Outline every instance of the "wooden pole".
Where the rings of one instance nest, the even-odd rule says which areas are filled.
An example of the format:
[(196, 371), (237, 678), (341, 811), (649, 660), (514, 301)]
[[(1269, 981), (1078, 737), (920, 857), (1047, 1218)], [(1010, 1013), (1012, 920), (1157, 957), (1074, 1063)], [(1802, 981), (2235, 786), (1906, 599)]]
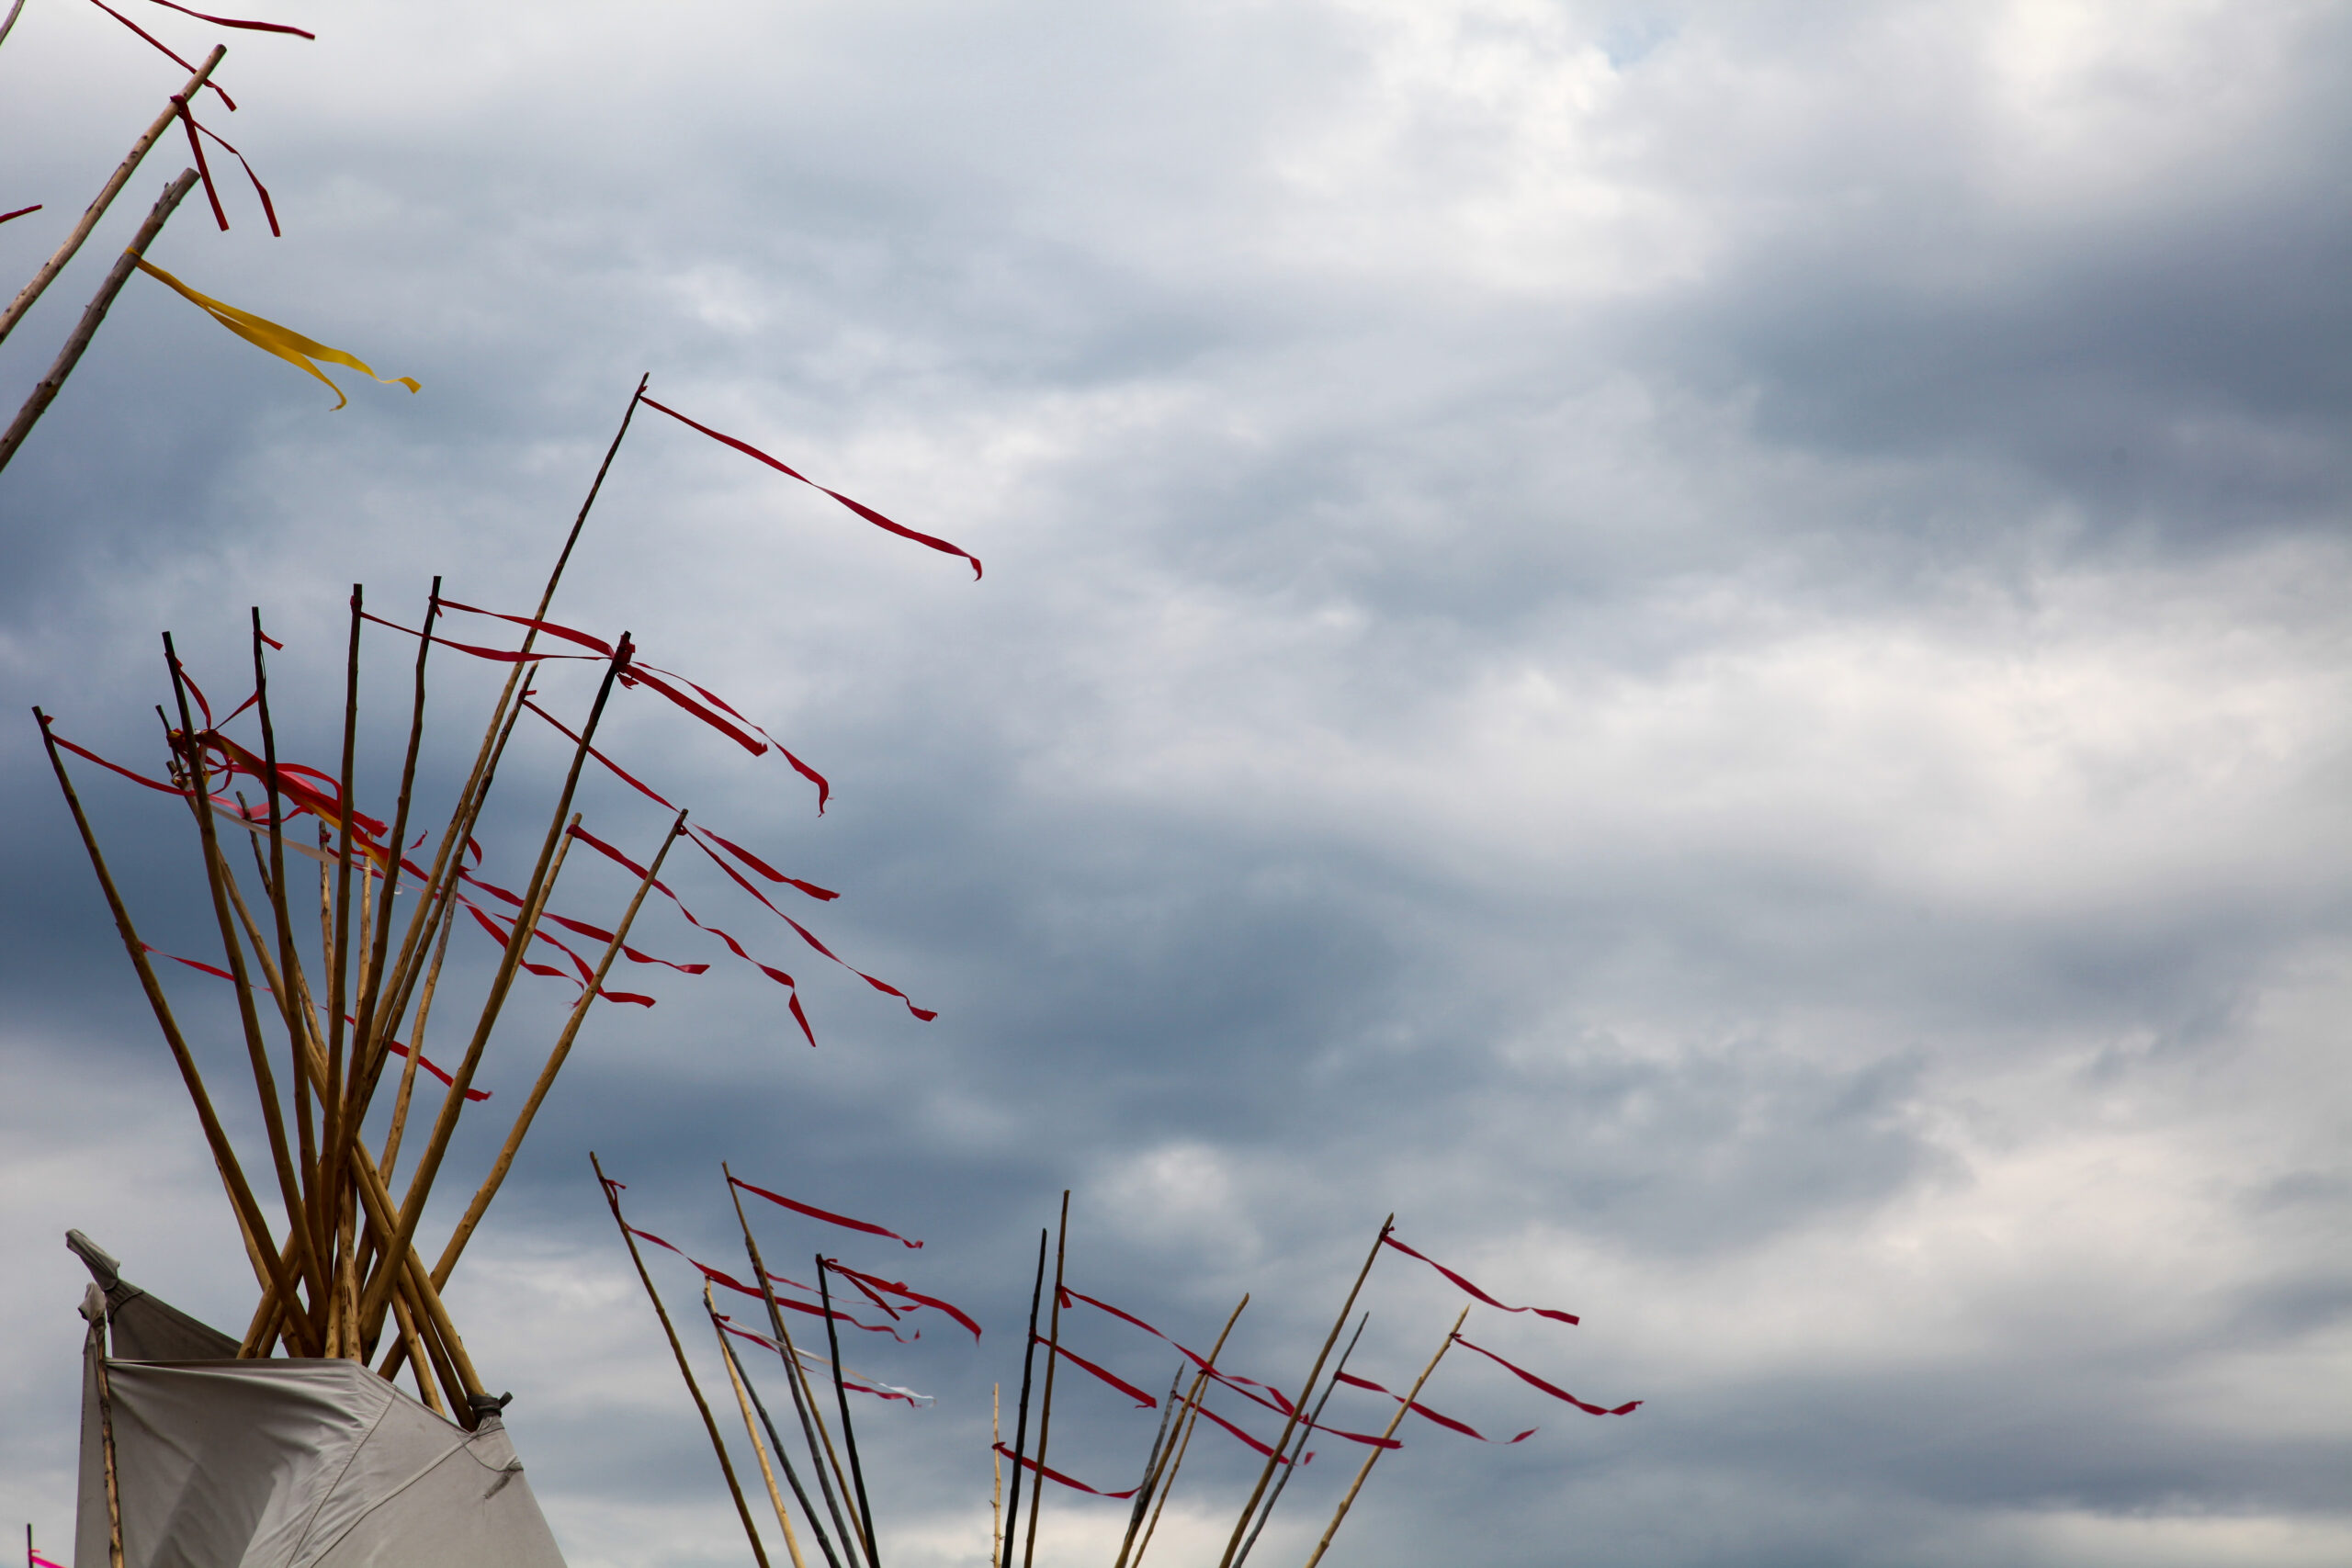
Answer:
[(352, 1113), (345, 1094), (346, 1042), (345, 1014), (349, 997), (351, 858), (354, 821), (355, 763), (364, 601), (362, 584), (354, 583), (349, 601), (345, 705), (338, 777), (342, 812), (337, 832), (332, 945), (328, 955), (327, 1079), (322, 1102), (322, 1137), (327, 1155), (322, 1172), (331, 1224), (339, 1224), (343, 1207), (340, 1195), (345, 1183), (342, 1167)]
[[(25, 0), (14, 0), (5, 20), (0, 20), (0, 42), (4, 42), (16, 22), (25, 4)], [(28, 1523), (28, 1568), (31, 1568), (29, 1561), (32, 1554), (32, 1527)]]
[[(1376, 1447), (1367, 1456), (1305, 1568), (1317, 1568), (1362, 1487), (1384, 1450)], [(1384, 1438), (1391, 1438), (1466, 1319), (1468, 1309), (1465, 1305), (1426, 1367), (1418, 1377), (1382, 1435)]]
[(355, 1059), (359, 1063), (359, 1084), (354, 1090), (356, 1118), (363, 1118), (387, 1055), (376, 1016), (383, 1001), (383, 986), (396, 894), (405, 857), (406, 828), (409, 823), (426, 703), (426, 662), (440, 606), (441, 576), (435, 575), (432, 582), (414, 667), (412, 719), (390, 837), (389, 863), (382, 872), (383, 886), (378, 897), (374, 941), (362, 975), (354, 1040)]
[(239, 1021), (245, 1037), (266, 1133), (291, 1228), (303, 1244), (296, 1249), (311, 1290), (314, 1327), (322, 1328), (334, 1320), (331, 1308), (322, 1320), (319, 1313), (330, 1289), (329, 1260), (319, 1253), (305, 1224), (304, 1193), (293, 1166), (274, 1073), (270, 1067), (244, 961), (243, 943), (235, 926), (224, 886), (229, 868), (218, 844), (201, 742), (197, 739), (185, 679), (168, 631), (162, 639), (182, 726), (175, 742), (185, 769), (188, 804), (197, 820), (209, 892), (234, 987)]
[(436, 1414), (447, 1415), (430, 1376), (426, 1355), (420, 1341), (413, 1317), (408, 1308), (404, 1293), (396, 1292), (391, 1299), (393, 1314), (422, 1401)]
[(110, 1379), (106, 1364), (108, 1348), (107, 1344), (103, 1315), (91, 1328), (97, 1353), (94, 1360), (100, 1416), (103, 1470), (108, 1525), (109, 1568), (126, 1568), (111, 1407)]
[(849, 1407), (839, 1345), (836, 1320), (830, 1303), (829, 1264), (820, 1253), (814, 1256), (831, 1362), (831, 1371), (843, 1431), (843, 1445), (848, 1453), (868, 1562), (875, 1568), (880, 1568), (876, 1536)]
[(1394, 1213), (1385, 1219), (1363, 1266), (1306, 1378), (1302, 1382), (1298, 1404), (1295, 1404), (1238, 1520), (1217, 1568), (1231, 1568), (1246, 1528), (1278, 1464), (1282, 1452), (1296, 1426), (1299, 1411), (1318, 1380), (1326, 1361), (1393, 1224)]
[(1002, 1551), (1003, 1467), (1001, 1448), (1001, 1382), (991, 1384), (991, 1442), (992, 1473), (991, 1506), (992, 1519), (992, 1546), (989, 1561), (993, 1564), (1001, 1558)]
[(716, 1421), (691, 1371), (677, 1335), (642, 1259), (634, 1235), (623, 1217), (615, 1184), (604, 1175), (600, 1161), (592, 1150), (592, 1165), (640, 1280), (673, 1350), (679, 1371), (703, 1419), (723, 1474), (760, 1568), (771, 1567)]
[(418, 1001), (392, 1113), (378, 1164), (389, 1177), (393, 1172), (411, 1103), (427, 1021), (454, 924), (457, 903), (450, 899), (442, 907), (439, 933)]
[(1290, 1451), (1291, 1462), (1282, 1470), (1236, 1561), (1236, 1568), (1241, 1568), (1256, 1543), (1289, 1481), (1300, 1469), (1306, 1445), (1325, 1406), (1339, 1384), (1340, 1379), (1368, 1321), (1368, 1311), (1360, 1319), (1358, 1327), (1343, 1352), (1330, 1379), (1327, 1380), (1323, 1392)]
[(118, 257), (43, 378), (37, 384), (5, 433), (0, 433), (0, 469), (4, 469), (72, 373), (143, 253), (195, 183), (196, 171), (187, 170), (165, 188), (123, 254)]
[(703, 1287), (703, 1300), (748, 1436), (795, 1568), (808, 1568), (756, 1425), (749, 1395), (712, 1296), (712, 1286), (707, 1279)]
[[(845, 1525), (828, 1470), (829, 1460), (835, 1473), (840, 1470), (820, 1419), (813, 1419), (815, 1402), (807, 1386), (806, 1372), (785, 1323), (769, 1277), (741, 1201), (741, 1192), (725, 1161), (722, 1165), (754, 1279), (758, 1283), (787, 1374), (787, 1389), (795, 1405), (822, 1496), (845, 1555), (851, 1555), (852, 1530)], [(822, 1529), (819, 1529), (820, 1546), (825, 1544)], [(830, 1561), (832, 1548), (825, 1546)], [(809, 1510), (813, 1527), (816, 1515)]]
[(758, 1415), (785, 1473), (786, 1482), (797, 1500), (830, 1568), (841, 1568), (841, 1563), (791, 1461), (786, 1445), (739, 1358), (735, 1362), (735, 1371)]
[[(0, 342), (4, 340), (46, 288), (71, 261), (154, 142), (169, 128), (179, 112), (176, 103), (165, 108), (136, 141), (65, 239), (0, 315)], [(224, 56), (226, 46), (217, 46), (196, 71), (178, 96), (192, 101)], [(143, 244), (133, 247), (143, 252)]]
[(436, 1287), (445, 1287), (459, 1257), (507, 1174), (540, 1106), (564, 1064), (586, 1014), (625, 943), (633, 921), (657, 877), (668, 852), (684, 830), (687, 813), (682, 809), (658, 849), (593, 973), (593, 976), (571, 1009), (559, 1038), (495, 1160), (451, 1235), (432, 1272)]
[[(1011, 1493), (1007, 1506), (1005, 1540), (1001, 1568), (1011, 1568), (1012, 1541), (1017, 1528), (1023, 1477), (1021, 1461), (1024, 1451), (1035, 1339), (1035, 1332), (1043, 1289), (1047, 1233), (1041, 1228), (1035, 1285), (1024, 1348), (1023, 1381), (1017, 1404), (1016, 1438)], [(1043, 1485), (1041, 1477), (1035, 1485)]]
[[(1038, 1450), (1035, 1459), (1041, 1483), (1046, 1461), (1052, 1402), (1058, 1359), (1058, 1314), (1063, 1286), (1069, 1193), (1066, 1189), (1062, 1197), (1057, 1236), (1054, 1290), (1050, 1311), (1046, 1382), (1041, 1402)], [(1023, 1550), (1023, 1568), (1033, 1564), (1039, 1519), (1042, 1514), (1043, 1485), (1032, 1487), (1030, 1517)]]
[[(1186, 1399), (1182, 1438), (1172, 1444), (1172, 1454), (1163, 1454), (1161, 1474), (1147, 1483), (1146, 1495), (1157, 1491), (1158, 1496), (1141, 1540), (1136, 1544), (1132, 1560), (1136, 1568), (1140, 1566), (1175, 1476), (1189, 1448), (1190, 1436), (1197, 1426), (1197, 1408), (1205, 1393), (1209, 1374), (1204, 1370), (1197, 1373)], [(1246, 1292), (1230, 1315), (1206, 1359), (1214, 1367), (1223, 1346), (1250, 1298)], [(1115, 1568), (1125, 1568), (1130, 1561), (1125, 1543)]]
[(282, 1298), (294, 1300), (295, 1287), (285, 1258), (271, 1244), (266, 1223), (213, 1107), (198, 1069), (118, 890), (50, 731), (48, 716), (37, 706), (33, 708), (48, 754), (121, 938), (187, 1088), (232, 1202), (253, 1238)]

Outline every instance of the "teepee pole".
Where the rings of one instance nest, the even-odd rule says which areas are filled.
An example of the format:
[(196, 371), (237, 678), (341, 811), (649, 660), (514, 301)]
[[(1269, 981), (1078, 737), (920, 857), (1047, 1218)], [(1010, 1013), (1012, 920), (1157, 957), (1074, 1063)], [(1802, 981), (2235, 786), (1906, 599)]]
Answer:
[[(1198, 1407), (1205, 1393), (1209, 1372), (1204, 1369), (1197, 1372), (1185, 1401), (1182, 1439), (1170, 1442), (1172, 1453), (1163, 1452), (1161, 1472), (1147, 1482), (1144, 1496), (1157, 1491), (1157, 1499), (1140, 1541), (1136, 1543), (1131, 1562), (1139, 1568), (1175, 1478), (1189, 1448), (1189, 1440), (1198, 1422)], [(1214, 1367), (1227, 1337), (1251, 1297), (1246, 1292), (1234, 1309), (1207, 1358), (1208, 1367)], [(1115, 1568), (1125, 1568), (1131, 1562), (1125, 1543)]]
[(744, 1424), (748, 1441), (751, 1445), (795, 1568), (808, 1568), (756, 1423), (746, 1386), (715, 1304), (710, 1282), (706, 1279), (703, 1288), (703, 1302)]
[(282, 1298), (292, 1300), (295, 1288), (285, 1257), (271, 1245), (266, 1223), (207, 1092), (199, 1072), (174, 1017), (115, 883), (49, 728), (48, 718), (37, 705), (33, 710), (53, 768), (120, 936), (187, 1089), (231, 1201), (252, 1236)]
[(1312, 1432), (1338, 1383), (1368, 1322), (1368, 1311), (1359, 1320), (1358, 1329), (1352, 1335), (1321, 1395), (1303, 1427), (1295, 1446), (1290, 1450), (1291, 1461), (1278, 1477), (1236, 1560), (1236, 1568), (1241, 1568), (1256, 1543), (1289, 1481), (1301, 1468), (1306, 1443), (1311, 1439)]
[[(1058, 1360), (1058, 1318), (1063, 1286), (1068, 1220), (1070, 1191), (1063, 1190), (1057, 1238), (1054, 1291), (1050, 1310), (1046, 1377), (1041, 1401), (1038, 1449), (1035, 1459), (1041, 1482), (1046, 1461), (1052, 1403)], [(1033, 1563), (1044, 1491), (1042, 1483), (1032, 1488), (1030, 1517), (1023, 1550), (1023, 1568)]]

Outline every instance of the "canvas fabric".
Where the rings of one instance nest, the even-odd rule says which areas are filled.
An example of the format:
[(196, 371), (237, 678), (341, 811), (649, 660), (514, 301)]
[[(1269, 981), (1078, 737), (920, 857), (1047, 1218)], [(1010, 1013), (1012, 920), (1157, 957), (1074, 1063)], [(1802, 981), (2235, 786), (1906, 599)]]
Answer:
[[(119, 1281), (106, 1295), (130, 1288), (113, 1325), (117, 1356), (107, 1359), (126, 1568), (562, 1568), (562, 1561), (502, 1423), (491, 1415), (469, 1434), (358, 1363), (345, 1359), (235, 1359), (236, 1342)], [(96, 1391), (100, 1335), (85, 1341), (84, 1443), (75, 1561), (103, 1566), (108, 1560), (108, 1529)], [(132, 1348), (218, 1351), (195, 1359), (135, 1358)]]

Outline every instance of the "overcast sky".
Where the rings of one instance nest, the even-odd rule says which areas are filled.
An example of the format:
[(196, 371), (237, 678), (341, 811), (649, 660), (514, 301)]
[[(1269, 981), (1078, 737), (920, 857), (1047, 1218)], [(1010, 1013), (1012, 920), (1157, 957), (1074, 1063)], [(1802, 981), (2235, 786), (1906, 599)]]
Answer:
[[(1625, 1418), (1589, 1418), (1456, 1349), (1427, 1398), (1515, 1448), (1411, 1424), (1340, 1536), (1334, 1563), (2301, 1568), (2352, 1561), (2352, 1180), (2343, 1021), (2352, 1010), (2352, 9), (2290, 0), (1683, 5), (1469, 0), (479, 6), (240, 0), (319, 40), (236, 34), (206, 120), (250, 157), (287, 231), (274, 241), (233, 158), (211, 152), (231, 232), (192, 197), (150, 254), (192, 286), (422, 381), (421, 395), (343, 375), (351, 407), (140, 277), (0, 485), (0, 680), (85, 742), (153, 772), (165, 628), (214, 694), (242, 695), (247, 605), (277, 634), (280, 746), (332, 767), (346, 588), (413, 625), (434, 573), (466, 603), (527, 610), (634, 385), (986, 561), (984, 581), (655, 413), (637, 416), (554, 612), (712, 686), (831, 777), (834, 804), (640, 692), (616, 703), (609, 750), (719, 830), (843, 897), (786, 909), (941, 1017), (927, 1025), (812, 953), (697, 857), (673, 881), (697, 912), (797, 976), (820, 1046), (801, 1043), (775, 987), (663, 908), (639, 942), (711, 974), (634, 973), (658, 1007), (597, 1011), (451, 1298), (574, 1568), (749, 1561), (713, 1462), (587, 1168), (594, 1148), (647, 1228), (740, 1269), (718, 1167), (926, 1240), (923, 1251), (758, 1214), (779, 1273), (822, 1247), (970, 1307), (988, 1332), (854, 1346), (851, 1362), (938, 1403), (859, 1411), (891, 1568), (979, 1562), (987, 1551), (989, 1387), (1014, 1383), (1036, 1233), (1071, 1188), (1070, 1281), (1203, 1347), (1246, 1289), (1227, 1363), (1295, 1386), (1380, 1223), (1506, 1301), (1568, 1309), (1579, 1327), (1475, 1309), (1469, 1337)], [(0, 1522), (69, 1542), (81, 1274), (60, 1233), (86, 1228), (160, 1295), (237, 1331), (254, 1288), (201, 1140), (22, 716), (0, 740), (6, 1001), (0, 1018)], [(82, 0), (33, 0), (0, 52), (0, 277), (28, 275), (182, 73)], [(151, 942), (218, 959), (178, 808), (84, 766), (79, 779)], [(166, 141), (0, 357), (0, 404), (24, 395), (187, 146)], [(1354, 1371), (1408, 1382), (1466, 1299), (1420, 1263), (1384, 1257)], [(444, 1188), (471, 1189), (570, 996), (537, 980), (513, 1008)], [(1106, 1491), (1134, 1484), (1154, 1418), (1075, 1374), (1057, 1387), (1053, 1462)], [(1255, 1465), (1204, 1428), (1151, 1561), (1213, 1562)], [(486, 838), (492, 870), (525, 877), (566, 752), (526, 731)], [(362, 804), (388, 810), (413, 643), (370, 630)], [(443, 651), (426, 779), (445, 808), (498, 672)], [(1302, 1562), (1362, 1450), (1321, 1443), (1251, 1562)], [(243, 1068), (225, 986), (183, 970), (166, 981), (225, 1100)], [(1108, 1564), (1125, 1508), (1051, 1492), (1038, 1560)], [(1074, 1347), (1158, 1393), (1174, 1355), (1099, 1314), (1068, 1320)], [(641, 847), (662, 815), (606, 777), (582, 794), (592, 829)], [(559, 901), (601, 919), (628, 883), (582, 858)], [(654, 1270), (712, 1377), (689, 1269), (656, 1252)], [(221, 29), (119, 0), (191, 58)], [(545, 682), (560, 712), (586, 705), (578, 666)], [(1374, 1427), (1390, 1406), (1351, 1393), (1334, 1418)]]

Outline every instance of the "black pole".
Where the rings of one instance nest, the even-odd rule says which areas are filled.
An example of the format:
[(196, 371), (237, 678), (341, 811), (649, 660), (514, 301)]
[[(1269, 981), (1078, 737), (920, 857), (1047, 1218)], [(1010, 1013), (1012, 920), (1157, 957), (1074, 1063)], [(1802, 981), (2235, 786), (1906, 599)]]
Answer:
[(768, 1434), (791, 1488), (805, 1514), (831, 1568), (841, 1568), (838, 1557), (807, 1494), (790, 1461), (775, 1427), (750, 1378), (738, 1358), (735, 1371)]
[(859, 1458), (844, 1382), (835, 1320), (831, 1308), (827, 1260), (819, 1253), (816, 1261), (834, 1381), (842, 1423), (863, 1526), (867, 1556), (872, 1568), (881, 1568), (873, 1519)]
[(1292, 1475), (1301, 1467), (1306, 1442), (1311, 1438), (1316, 1425), (1337, 1385), (1368, 1321), (1368, 1310), (1363, 1316), (1355, 1332), (1302, 1430), (1296, 1445), (1292, 1450), (1292, 1462), (1277, 1479), (1235, 1562), (1235, 1568), (1241, 1568)]
[(1023, 1472), (1021, 1459), (1025, 1447), (1025, 1435), (1036, 1337), (1035, 1332), (1042, 1296), (1048, 1231), (1041, 1228), (1035, 1285), (1029, 1316), (1028, 1334), (1018, 1406), (1012, 1496), (1008, 1504), (1005, 1537), (1005, 1553), (1001, 1568), (1011, 1568), (1012, 1550), (1016, 1535)]

